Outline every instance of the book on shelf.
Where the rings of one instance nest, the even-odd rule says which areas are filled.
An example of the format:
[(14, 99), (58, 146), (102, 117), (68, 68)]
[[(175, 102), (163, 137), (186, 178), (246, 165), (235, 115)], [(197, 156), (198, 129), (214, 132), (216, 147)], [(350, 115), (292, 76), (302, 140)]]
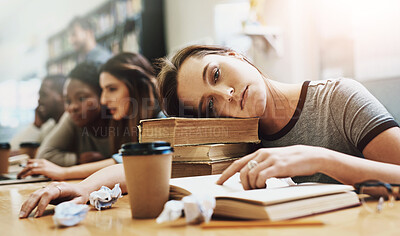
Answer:
[(172, 171), (171, 176), (172, 178), (185, 177), (193, 176), (210, 175), (221, 174), (231, 163), (240, 158), (227, 158), (211, 161), (172, 161)]
[(255, 143), (259, 143), (258, 132), (258, 118), (180, 118), (172, 117), (170, 118), (141, 120), (139, 126), (139, 142), (143, 142), (164, 141), (169, 142), (172, 146), (179, 145), (212, 144), (213, 143), (239, 143), (244, 142)]
[(175, 145), (174, 148), (173, 161), (212, 161), (230, 158), (238, 157), (242, 157), (250, 153), (255, 149), (254, 144), (250, 143), (231, 143), (227, 144), (215, 144), (193, 145)]
[(240, 182), (239, 172), (222, 185), (215, 184), (220, 175), (201, 176), (170, 179), (170, 199), (179, 199), (185, 196), (192, 194), (204, 195), (205, 193), (210, 194), (216, 198), (216, 206), (214, 210), (214, 215), (231, 218), (275, 221), (291, 219), (355, 206), (361, 204), (352, 186), (339, 184), (331, 184), (305, 183), (296, 185), (292, 185), (276, 183), (279, 179), (272, 178), (267, 181), (267, 189), (262, 189), (250, 190), (244, 191)]

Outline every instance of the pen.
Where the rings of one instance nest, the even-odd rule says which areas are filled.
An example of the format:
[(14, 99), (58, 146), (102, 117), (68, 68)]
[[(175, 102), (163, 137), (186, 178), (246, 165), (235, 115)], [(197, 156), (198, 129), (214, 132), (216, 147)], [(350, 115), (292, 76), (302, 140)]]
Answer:
[(209, 223), (205, 223), (201, 224), (202, 229), (219, 228), (227, 228), (248, 227), (270, 227), (303, 226), (321, 226), (325, 224), (321, 221), (317, 220), (298, 220), (280, 221), (272, 222), (270, 221), (259, 220), (255, 221), (210, 221)]

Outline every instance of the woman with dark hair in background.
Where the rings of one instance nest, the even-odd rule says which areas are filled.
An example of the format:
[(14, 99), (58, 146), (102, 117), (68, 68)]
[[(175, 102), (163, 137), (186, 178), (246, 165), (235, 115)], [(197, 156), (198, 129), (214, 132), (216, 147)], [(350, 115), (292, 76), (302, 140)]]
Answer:
[[(102, 167), (110, 165), (108, 160), (103, 160), (110, 157), (112, 152), (110, 148), (108, 136), (108, 128), (110, 117), (106, 113), (106, 108), (100, 104), (101, 89), (99, 85), (99, 81), (98, 64), (86, 62), (77, 65), (70, 73), (64, 87), (64, 102), (66, 112), (61, 119), (57, 127), (45, 138), (38, 151), (36, 158), (29, 160), (26, 168), (17, 175), (21, 178), (34, 174), (42, 174), (54, 179), (79, 178), (85, 177)], [(83, 164), (95, 161), (95, 164), (90, 164), (88, 169), (84, 172), (74, 170), (78, 164)]]
[[(107, 106), (112, 115), (107, 132), (101, 132), (107, 134), (111, 143), (111, 147), (112, 153), (116, 153), (122, 144), (128, 142), (137, 142), (136, 127), (141, 119), (164, 117), (158, 105), (158, 99), (153, 68), (149, 62), (142, 55), (133, 53), (122, 53), (115, 56), (100, 68), (100, 83), (103, 90), (101, 96), (101, 103)], [(24, 172), (21, 172), (20, 176), (24, 177), (28, 175), (37, 174), (43, 174), (55, 180), (62, 180), (69, 179), (84, 178), (96, 171), (106, 166), (121, 162), (121, 158), (117, 155), (113, 155), (113, 157), (100, 161), (68, 167), (60, 167), (54, 164), (44, 160), (32, 160)], [(93, 132), (100, 132), (101, 128), (92, 126), (86, 129)], [(34, 167), (33, 162), (39, 163)]]
[(122, 53), (113, 57), (102, 66), (100, 70), (100, 84), (103, 90), (101, 98), (101, 103), (107, 107), (112, 115), (111, 127), (113, 127), (114, 135), (110, 132), (110, 136), (114, 151), (117, 151), (123, 143), (132, 142), (137, 142), (137, 126), (140, 120), (154, 118), (164, 117), (158, 104), (158, 95), (156, 87), (156, 81), (153, 68), (149, 61), (140, 54), (130, 53)]

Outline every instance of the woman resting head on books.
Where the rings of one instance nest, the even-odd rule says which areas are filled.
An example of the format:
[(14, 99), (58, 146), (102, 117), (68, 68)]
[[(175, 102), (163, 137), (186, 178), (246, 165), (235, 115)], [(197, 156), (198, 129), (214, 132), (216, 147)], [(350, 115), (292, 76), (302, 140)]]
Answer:
[(240, 118), (259, 117), (259, 135), (264, 147), (236, 161), (225, 170), (218, 183), (222, 184), (236, 172), (240, 172), (243, 189), (265, 188), (266, 178), (275, 177), (293, 177), (295, 182), (303, 182), (307, 181), (331, 183), (339, 182), (352, 185), (370, 179), (375, 179), (386, 182), (400, 183), (400, 129), (394, 119), (380, 103), (358, 82), (346, 78), (318, 81), (308, 81), (298, 84), (281, 83), (270, 79), (265, 75), (245, 57), (233, 50), (223, 47), (194, 45), (185, 48), (176, 53), (171, 60), (164, 59), (160, 62), (159, 85), (163, 108), (168, 116), (203, 117), (236, 117)]
[[(66, 87), (66, 103), (67, 111), (71, 114), (72, 120), (78, 127), (88, 127), (81, 132), (70, 133), (66, 127), (61, 127), (45, 143), (49, 143), (48, 151), (42, 154), (49, 156), (49, 162), (45, 159), (32, 159), (18, 177), (24, 177), (35, 174), (42, 174), (54, 180), (58, 180), (84, 178), (103, 167), (111, 165), (121, 161), (119, 157), (109, 158), (112, 152), (116, 153), (123, 142), (137, 142), (136, 127), (140, 119), (153, 118), (159, 117), (161, 113), (158, 104), (154, 73), (150, 63), (141, 54), (127, 53), (122, 53), (115, 56), (100, 68), (100, 84), (97, 68), (92, 69), (92, 73), (86, 69), (86, 75), (94, 74), (90, 87), (84, 80), (73, 79), (80, 76), (75, 76), (75, 69), (71, 72), (70, 81)], [(98, 161), (94, 160), (90, 163), (68, 167), (61, 167), (51, 162), (58, 152), (62, 153), (66, 156), (73, 154), (74, 150), (64, 151), (74, 147), (73, 142), (87, 136), (91, 137), (92, 141), (84, 143), (91, 143), (96, 145), (82, 147), (83, 149), (100, 150), (107, 150), (107, 152), (98, 155), (106, 160)], [(110, 115), (103, 110), (102, 119), (100, 112), (100, 102), (108, 108), (113, 118), (109, 123)], [(96, 109), (88, 107), (88, 103), (95, 105)], [(93, 91), (92, 95), (83, 93), (86, 91)], [(63, 153), (57, 149), (65, 146)], [(91, 119), (95, 114), (98, 120)], [(100, 127), (99, 123), (106, 123)], [(96, 133), (102, 137), (95, 137)], [(86, 163), (80, 160), (79, 164)]]
[[(242, 184), (245, 189), (264, 188), (266, 179), (272, 177), (293, 177), (294, 181), (339, 182), (352, 185), (370, 179), (375, 179), (386, 182), (400, 183), (400, 129), (392, 117), (386, 110), (361, 84), (349, 79), (340, 79), (310, 82), (299, 84), (284, 84), (269, 79), (264, 75), (242, 55), (230, 49), (216, 46), (190, 46), (178, 52), (172, 59), (161, 62), (161, 70), (159, 74), (159, 86), (163, 107), (167, 114), (171, 116), (204, 117), (212, 116), (223, 117), (259, 117), (260, 136), (264, 147), (232, 164), (223, 174), (217, 183), (221, 184), (239, 170)], [(120, 163), (101, 169), (78, 184), (54, 183), (37, 191), (21, 206), (20, 217), (25, 219), (37, 205), (36, 216), (41, 216), (48, 204), (67, 200), (77, 203), (86, 203), (91, 192), (99, 189), (102, 185), (112, 188), (116, 183), (120, 183), (123, 192), (127, 192), (123, 167)]]

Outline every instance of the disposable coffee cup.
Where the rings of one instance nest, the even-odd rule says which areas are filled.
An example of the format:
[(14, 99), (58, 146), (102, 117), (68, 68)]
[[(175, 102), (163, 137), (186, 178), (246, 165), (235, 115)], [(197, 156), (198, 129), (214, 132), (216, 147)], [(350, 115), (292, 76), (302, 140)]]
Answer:
[(173, 148), (166, 142), (151, 142), (149, 143), (131, 143), (123, 144), (119, 152), (122, 155), (128, 193), (131, 209), (132, 217), (138, 219), (155, 218), (162, 212), (164, 204), (167, 202), (169, 195), (169, 182), (171, 174), (171, 169)]
[(40, 145), (40, 143), (34, 142), (22, 142), (24, 143), (20, 143), (20, 153), (23, 154), (27, 154), (31, 159), (35, 158), (37, 150)]
[(0, 174), (7, 174), (8, 172), (9, 161), (10, 149), (10, 144), (8, 143), (0, 143)]

